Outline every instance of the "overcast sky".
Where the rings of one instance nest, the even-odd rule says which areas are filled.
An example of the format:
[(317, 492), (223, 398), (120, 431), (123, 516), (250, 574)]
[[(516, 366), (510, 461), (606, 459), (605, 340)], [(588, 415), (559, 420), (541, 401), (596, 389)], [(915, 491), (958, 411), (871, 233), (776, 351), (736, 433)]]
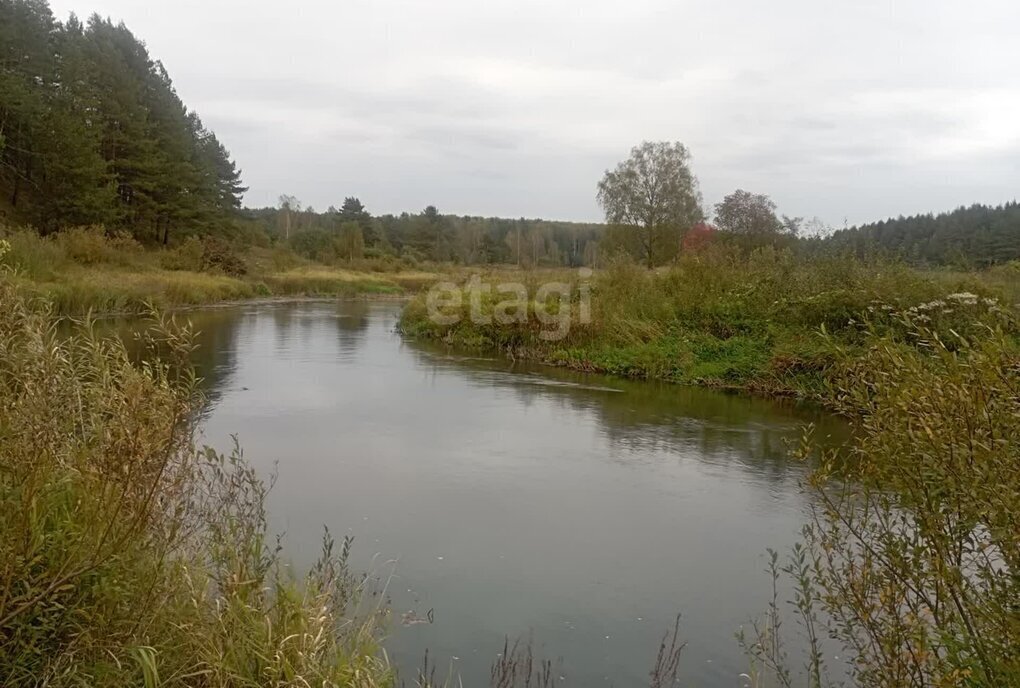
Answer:
[(1020, 4), (1016, 0), (804, 1), (512, 0), (445, 0), (394, 2), (386, 0), (161, 0), (50, 0), (58, 19), (94, 12), (124, 21), (168, 69), (182, 98), (225, 143), (244, 172), (248, 205), (271, 205), (285, 192), (320, 210), (358, 195), (372, 213), (416, 211), (431, 203), (448, 213), (579, 220), (602, 219), (594, 198), (597, 179), (642, 140), (678, 140), (688, 145), (708, 208), (736, 187), (771, 195), (787, 215), (816, 216), (834, 226), (979, 202), (996, 203), (1020, 197)]

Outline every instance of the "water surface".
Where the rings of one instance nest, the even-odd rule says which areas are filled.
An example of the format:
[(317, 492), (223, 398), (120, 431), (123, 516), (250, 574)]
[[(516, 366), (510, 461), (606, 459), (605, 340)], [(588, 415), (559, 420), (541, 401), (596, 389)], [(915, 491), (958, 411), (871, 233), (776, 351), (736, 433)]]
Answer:
[(790, 460), (787, 445), (807, 422), (819, 424), (822, 433), (842, 434), (842, 425), (811, 408), (712, 391), (575, 374), (405, 341), (394, 330), (401, 305), (383, 302), (333, 302), (241, 306), (194, 312), (188, 315), (202, 332), (199, 365), (212, 401), (203, 432), (206, 440), (224, 449), (236, 433), (249, 460), (265, 475), (278, 472), (269, 507), (273, 528), (286, 533), (286, 554), (299, 567), (315, 559), (324, 523), (336, 534), (354, 533), (357, 564), (379, 568), (384, 560), (396, 560), (390, 588), (396, 613), (433, 611), (434, 623), (395, 628), (387, 648), (409, 683), (426, 647), (442, 669), (452, 661), (468, 686), (487, 686), (489, 664), (507, 636), (530, 636), (541, 654), (555, 660), (565, 686), (644, 686), (662, 634), (678, 611), (683, 613), (685, 685), (742, 686), (737, 676), (748, 667), (733, 637), (736, 630), (763, 609), (768, 599), (765, 549), (792, 545), (804, 520), (805, 502), (797, 487), (806, 467)]

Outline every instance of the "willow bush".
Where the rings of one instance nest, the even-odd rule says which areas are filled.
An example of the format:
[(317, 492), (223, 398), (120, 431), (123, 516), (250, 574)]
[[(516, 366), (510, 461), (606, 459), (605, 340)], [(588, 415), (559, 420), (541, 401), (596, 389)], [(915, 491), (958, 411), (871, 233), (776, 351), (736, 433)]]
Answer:
[(336, 551), (327, 533), (322, 559), (303, 580), (296, 580), (280, 562), (278, 546), (268, 538), (264, 507), (266, 488), (236, 450), (228, 456), (194, 445), (193, 429), (202, 401), (188, 358), (193, 343), (190, 328), (157, 317), (146, 342), (153, 354), (133, 363), (120, 340), (99, 337), (85, 319), (67, 335), (48, 311), (0, 285), (0, 539), (0, 685), (94, 686), (267, 686), (271, 685), (370, 686), (391, 684), (391, 672), (378, 652), (379, 627), (385, 612), (369, 603), (364, 580), (353, 577), (347, 570), (348, 540)]
[[(854, 650), (856, 672), (862, 685), (943, 686), (947, 685), (1020, 686), (1020, 357), (1009, 334), (991, 324), (971, 321), (970, 335), (958, 334), (955, 327), (944, 337), (931, 317), (912, 312), (903, 316), (903, 326), (913, 340), (909, 346), (888, 337), (879, 338), (835, 380), (837, 402), (860, 415), (862, 436), (841, 472), (830, 459), (815, 477), (825, 506), (806, 535), (817, 557), (818, 582), (835, 621), (834, 633)], [(956, 302), (936, 304), (939, 317), (951, 316), (972, 299), (965, 295)], [(832, 475), (840, 475), (842, 488), (833, 490)]]
[[(747, 647), (753, 659), (756, 685), (826, 685), (848, 672), (852, 685), (867, 687), (918, 687), (979, 686), (985, 688), (1020, 685), (1020, 361), (1014, 316), (991, 299), (982, 300), (971, 294), (958, 294), (901, 311), (877, 307), (875, 322), (863, 326), (866, 347), (844, 358), (830, 380), (830, 397), (839, 409), (857, 419), (856, 439), (843, 451), (824, 453), (809, 488), (817, 503), (801, 544), (784, 567), (773, 562), (773, 577), (786, 573), (793, 578), (795, 619), (808, 637), (810, 651), (800, 670), (791, 667), (781, 642), (781, 617), (775, 601)], [(821, 647), (832, 640), (848, 665), (828, 673)], [(811, 436), (807, 436), (801, 453), (813, 454)]]

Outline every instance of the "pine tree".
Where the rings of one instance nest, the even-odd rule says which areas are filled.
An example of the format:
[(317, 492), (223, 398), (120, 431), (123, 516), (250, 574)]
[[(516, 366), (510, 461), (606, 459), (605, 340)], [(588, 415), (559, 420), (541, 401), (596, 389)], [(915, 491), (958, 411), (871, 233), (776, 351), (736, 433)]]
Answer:
[(193, 233), (217, 232), (229, 227), (237, 216), (244, 191), (239, 171), (224, 147), (181, 102), (163, 65), (150, 57), (144, 45), (124, 26), (93, 15), (84, 26), (74, 15), (63, 25), (55, 21), (45, 0), (0, 0), (0, 190), (16, 219), (32, 223), (45, 232), (80, 223), (127, 227), (140, 237), (168, 242), (172, 229)]

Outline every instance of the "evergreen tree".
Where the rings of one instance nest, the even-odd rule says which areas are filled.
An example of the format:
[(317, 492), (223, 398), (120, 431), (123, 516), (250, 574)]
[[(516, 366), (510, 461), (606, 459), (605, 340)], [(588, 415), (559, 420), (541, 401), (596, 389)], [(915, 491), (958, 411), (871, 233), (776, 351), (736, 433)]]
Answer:
[(815, 242), (820, 249), (849, 250), (861, 256), (876, 252), (890, 255), (915, 264), (948, 265), (967, 268), (986, 266), (1020, 259), (1020, 205), (1014, 201), (995, 207), (975, 205), (936, 215), (930, 213), (908, 217), (901, 217), (837, 231), (827, 240)]
[(378, 237), (373, 226), (372, 217), (365, 209), (363, 205), (359, 199), (355, 197), (346, 197), (342, 206), (338, 214), (341, 223), (353, 222), (360, 228), (364, 241), (364, 245), (373, 246), (378, 242)]
[(45, 232), (80, 223), (128, 227), (140, 237), (168, 241), (173, 227), (189, 233), (211, 233), (228, 227), (236, 217), (244, 191), (239, 172), (225, 148), (181, 102), (163, 65), (150, 57), (144, 45), (124, 26), (93, 15), (84, 26), (73, 14), (66, 24), (55, 22), (46, 0), (0, 0), (0, 190), (15, 219), (32, 223)]

